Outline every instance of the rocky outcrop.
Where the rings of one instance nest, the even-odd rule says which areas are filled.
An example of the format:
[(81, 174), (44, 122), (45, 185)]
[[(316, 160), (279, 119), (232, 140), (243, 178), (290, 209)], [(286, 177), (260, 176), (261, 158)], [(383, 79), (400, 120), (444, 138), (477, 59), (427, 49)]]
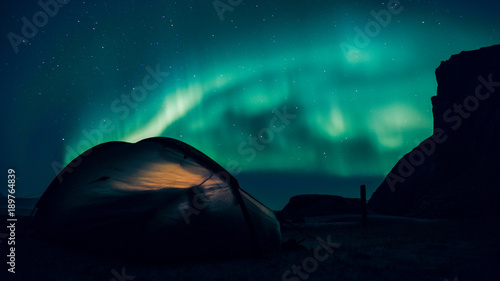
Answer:
[(457, 218), (487, 216), (500, 214), (500, 185), (498, 179), (500, 167), (500, 44), (473, 51), (465, 51), (451, 57), (448, 61), (442, 62), (435, 72), (438, 84), (437, 95), (432, 98), (434, 122), (434, 133), (401, 159), (394, 167), (369, 200), (368, 207), (375, 212), (391, 215), (430, 218)]
[(347, 215), (354, 214), (359, 215), (361, 211), (361, 202), (359, 198), (346, 198), (334, 195), (317, 195), (312, 194), (308, 195), (301, 195), (293, 196), (285, 207), (280, 211), (276, 213), (279, 220), (287, 220), (295, 222), (301, 222), (304, 218), (313, 217), (337, 215)]

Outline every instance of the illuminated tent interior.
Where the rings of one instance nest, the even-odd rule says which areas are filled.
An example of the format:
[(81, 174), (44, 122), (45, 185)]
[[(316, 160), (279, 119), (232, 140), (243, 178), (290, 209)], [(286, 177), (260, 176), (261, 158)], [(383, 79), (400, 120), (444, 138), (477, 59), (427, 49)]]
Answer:
[(240, 188), (236, 179), (210, 158), (196, 149), (182, 142), (168, 138), (159, 137), (143, 140), (134, 144), (123, 142), (110, 142), (99, 145), (85, 152), (68, 164), (51, 183), (37, 204), (33, 221), (34, 228), (51, 238), (101, 250), (138, 257), (166, 258), (176, 257), (249, 255), (278, 249), (282, 245), (279, 224), (273, 212)]

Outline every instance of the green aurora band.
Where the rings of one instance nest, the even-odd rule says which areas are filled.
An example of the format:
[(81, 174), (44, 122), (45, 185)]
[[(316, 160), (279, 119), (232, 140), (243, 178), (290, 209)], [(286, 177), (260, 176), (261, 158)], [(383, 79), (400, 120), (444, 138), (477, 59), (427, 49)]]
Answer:
[[(235, 174), (271, 171), (333, 175), (344, 177), (368, 176), (383, 177), (402, 156), (431, 134), (433, 122), (431, 98), (436, 92), (435, 69), (453, 54), (499, 43), (499, 19), (491, 5), (499, 5), (492, 1), (472, 8), (469, 3), (452, 1), (429, 2), (401, 1), (398, 12), (391, 11), (387, 2), (317, 1), (274, 1), (267, 3), (244, 1), (231, 12), (226, 11), (221, 22), (211, 3), (167, 3), (143, 4), (114, 1), (91, 4), (70, 1), (26, 46), (20, 45), (20, 55), (8, 59), (13, 61), (3, 65), (1, 70), (14, 75), (12, 87), (7, 89), (16, 96), (6, 113), (15, 115), (19, 108), (30, 113), (11, 121), (7, 128), (16, 137), (5, 144), (13, 148), (6, 158), (11, 163), (30, 161), (40, 168), (39, 172), (19, 170), (19, 175), (33, 173), (25, 195), (40, 194), (56, 170), (53, 161), (59, 162), (61, 167), (93, 145), (110, 141), (135, 142), (148, 137), (163, 136), (179, 139), (197, 148)], [(392, 14), (379, 29), (367, 30), (372, 35), (360, 47), (357, 27), (366, 33), (366, 27), (376, 21), (372, 13)], [(277, 116), (284, 108), (295, 117), (283, 122)], [(21, 62), (29, 77), (15, 69)], [(20, 23), (15, 21), (12, 30), (20, 30)], [(354, 47), (347, 50), (340, 48), (346, 44)], [(258, 145), (250, 145), (252, 137)]]
[[(165, 58), (166, 61), (173, 59), (185, 67), (180, 70), (169, 64), (158, 67), (169, 74), (156, 90), (149, 91), (126, 118), (117, 118), (117, 113), (109, 108), (99, 113), (91, 111), (92, 124), (98, 124), (96, 118), (109, 119), (116, 129), (103, 137), (102, 142), (117, 140), (135, 142), (148, 137), (165, 136), (181, 139), (198, 148), (232, 171), (279, 170), (298, 170), (346, 176), (369, 175), (384, 176), (399, 158), (432, 133), (432, 116), (430, 98), (436, 91), (434, 72), (440, 61), (463, 49), (471, 49), (495, 43), (490, 36), (457, 28), (462, 18), (457, 14), (449, 14), (444, 17), (434, 19), (420, 7), (406, 8), (402, 13), (392, 14), (392, 20), (370, 39), (368, 46), (344, 53), (338, 45), (345, 43), (355, 46), (356, 27), (364, 28), (371, 20), (370, 9), (345, 6), (329, 14), (323, 13), (310, 18), (300, 14), (296, 22), (304, 21), (309, 24), (276, 25), (250, 36), (238, 32), (238, 48), (226, 35), (216, 44), (205, 41), (202, 49), (191, 47), (182, 58)], [(274, 110), (286, 107), (297, 116), (279, 133), (259, 135), (262, 129), (268, 128)], [(261, 149), (254, 145), (255, 158), (250, 152), (249, 138), (256, 137)], [(488, 23), (477, 24), (472, 18), (469, 28), (488, 26)], [(257, 17), (248, 17), (242, 24), (253, 24)], [(91, 130), (93, 125), (83, 124), (80, 130)], [(425, 14), (428, 24), (419, 19), (421, 13)], [(422, 40), (447, 43), (422, 44)], [(375, 6), (373, 11), (383, 10), (387, 6)], [(66, 155), (65, 164), (69, 161), (75, 155)], [(74, 146), (82, 139), (76, 138), (72, 141)]]

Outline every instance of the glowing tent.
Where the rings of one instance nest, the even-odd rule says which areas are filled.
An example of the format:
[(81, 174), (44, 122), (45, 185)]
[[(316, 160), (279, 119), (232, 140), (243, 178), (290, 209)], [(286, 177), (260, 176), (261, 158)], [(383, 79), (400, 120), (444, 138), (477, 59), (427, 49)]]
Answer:
[(168, 258), (206, 256), (248, 255), (280, 249), (281, 235), (279, 225), (273, 212), (240, 188), (236, 179), (210, 158), (196, 149), (182, 142), (173, 139), (160, 137), (143, 140), (135, 144), (120, 142), (104, 143), (93, 148), (73, 160), (51, 183), (36, 205), (33, 226), (50, 237), (105, 251), (139, 257)]

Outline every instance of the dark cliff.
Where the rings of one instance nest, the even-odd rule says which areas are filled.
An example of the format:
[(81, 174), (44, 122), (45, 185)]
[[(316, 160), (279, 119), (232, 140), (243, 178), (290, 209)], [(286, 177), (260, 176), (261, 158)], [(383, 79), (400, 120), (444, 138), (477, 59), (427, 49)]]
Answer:
[(434, 133), (401, 159), (387, 176), (385, 181), (380, 185), (369, 201), (368, 207), (375, 212), (391, 215), (432, 218), (458, 218), (500, 215), (500, 185), (498, 179), (500, 170), (500, 44), (473, 51), (466, 51), (451, 57), (448, 61), (442, 62), (435, 72), (438, 84), (437, 95), (432, 98), (434, 125)]

